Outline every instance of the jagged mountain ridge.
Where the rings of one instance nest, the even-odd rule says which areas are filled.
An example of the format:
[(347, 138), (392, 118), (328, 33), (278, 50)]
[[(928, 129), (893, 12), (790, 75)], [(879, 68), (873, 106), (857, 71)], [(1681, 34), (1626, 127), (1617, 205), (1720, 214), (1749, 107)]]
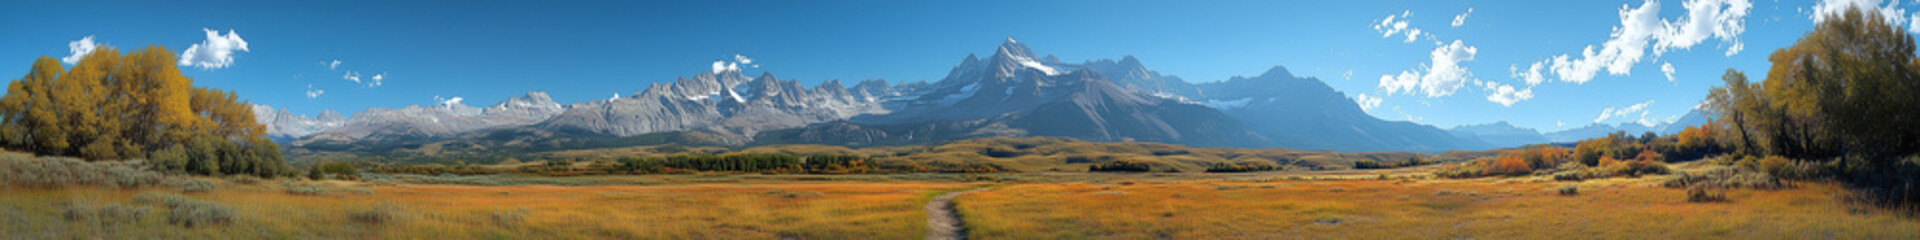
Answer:
[(866, 80), (849, 87), (834, 79), (808, 89), (794, 80), (781, 80), (766, 72), (751, 78), (737, 70), (709, 72), (651, 85), (639, 92), (622, 97), (561, 105), (508, 121), (484, 120), (463, 105), (369, 110), (336, 127), (297, 141), (293, 145), (422, 142), (457, 139), (461, 141), (554, 142), (552, 138), (627, 138), (653, 134), (698, 133), (702, 141), (731, 145), (770, 143), (805, 143), (860, 145), (928, 143), (979, 137), (1022, 136), (1053, 136), (1095, 141), (1144, 141), (1220, 147), (1282, 147), (1311, 150), (1366, 151), (1481, 149), (1489, 146), (1473, 138), (1458, 138), (1439, 128), (1407, 122), (1384, 121), (1366, 114), (1351, 99), (1316, 79), (1297, 77), (1278, 66), (1259, 76), (1196, 84), (1151, 70), (1131, 55), (1118, 60), (1091, 60), (1078, 64), (1063, 63), (1053, 56), (1038, 57), (1025, 45), (1008, 38), (986, 59), (970, 53), (940, 81), (889, 84), (884, 80)]
[(544, 121), (566, 109), (544, 92), (530, 92), (522, 96), (508, 99), (485, 108), (477, 108), (456, 102), (432, 106), (412, 105), (401, 109), (374, 108), (355, 114), (339, 126), (293, 141), (293, 145), (391, 145), (418, 144), (451, 137), (464, 133), (485, 128), (521, 126)]

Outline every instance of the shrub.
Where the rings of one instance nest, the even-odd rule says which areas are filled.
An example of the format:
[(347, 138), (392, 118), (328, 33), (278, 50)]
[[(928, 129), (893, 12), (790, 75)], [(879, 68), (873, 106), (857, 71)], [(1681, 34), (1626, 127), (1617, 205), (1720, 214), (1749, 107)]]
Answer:
[(178, 195), (168, 194), (153, 194), (149, 192), (136, 196), (135, 201), (149, 203), (156, 200), (169, 209), (168, 222), (185, 227), (191, 227), (226, 224), (235, 220), (235, 214), (230, 207), (216, 203), (198, 200)]
[(137, 188), (157, 185), (163, 177), (159, 173), (139, 168), (137, 162), (87, 162), (76, 158), (56, 157), (34, 157), (23, 154), (10, 154), (0, 154), (0, 183), (32, 187), (48, 188), (85, 185), (124, 188)]
[(228, 181), (235, 183), (247, 185), (252, 185), (257, 184), (263, 180), (258, 177), (250, 175), (240, 175), (238, 176), (230, 177)]
[(1708, 202), (1719, 202), (1726, 201), (1725, 190), (1721, 188), (1702, 184), (1703, 185), (1694, 185), (1687, 188), (1689, 202), (1701, 203)]
[(1577, 185), (1571, 184), (1564, 184), (1556, 188), (1556, 191), (1561, 195), (1578, 195), (1579, 189)]
[(64, 208), (63, 215), (67, 220), (91, 223), (114, 225), (133, 224), (137, 223), (151, 212), (151, 208), (143, 206), (134, 206), (111, 203), (97, 207), (86, 200), (77, 200), (62, 204)]
[(355, 222), (370, 224), (379, 224), (392, 223), (397, 221), (405, 210), (405, 206), (395, 202), (387, 201), (383, 201), (370, 208), (349, 213), (349, 218)]
[(295, 195), (321, 195), (327, 191), (324, 187), (316, 185), (286, 185), (285, 189), (287, 193)]
[(1776, 176), (1781, 176), (1788, 175), (1790, 168), (1794, 166), (1789, 159), (1779, 156), (1768, 156), (1758, 160), (1756, 164), (1757, 170)]
[(1739, 167), (1719, 167), (1699, 173), (1684, 173), (1669, 178), (1661, 185), (1671, 188), (1688, 188), (1698, 185), (1719, 188), (1743, 188), (1767, 190), (1787, 188), (1791, 187), (1778, 178), (1766, 173)]
[(1240, 164), (1214, 163), (1205, 170), (1205, 172), (1212, 173), (1250, 172), (1283, 170), (1284, 168), (1269, 164), (1263, 163), (1248, 163)]
[(1152, 167), (1148, 163), (1125, 160), (1121, 160), (1119, 161), (1115, 161), (1097, 164), (1089, 166), (1089, 172), (1150, 172)]
[(195, 193), (212, 191), (217, 188), (217, 184), (210, 180), (206, 179), (199, 179), (189, 179), (172, 181), (167, 184), (170, 187), (184, 193)]

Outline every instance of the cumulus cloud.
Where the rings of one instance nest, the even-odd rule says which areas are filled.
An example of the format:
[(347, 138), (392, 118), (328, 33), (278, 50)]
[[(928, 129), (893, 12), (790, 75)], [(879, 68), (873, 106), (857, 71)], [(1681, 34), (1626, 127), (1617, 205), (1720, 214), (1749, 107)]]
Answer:
[(1688, 49), (1709, 39), (1719, 39), (1728, 57), (1742, 51), (1744, 46), (1739, 37), (1745, 30), (1744, 19), (1753, 5), (1746, 0), (1693, 0), (1682, 3), (1688, 14), (1674, 21), (1659, 19), (1660, 4), (1650, 0), (1636, 8), (1623, 4), (1619, 11), (1621, 24), (1614, 27), (1609, 39), (1602, 43), (1598, 49), (1591, 45), (1586, 46), (1577, 57), (1562, 53), (1534, 64), (1546, 64), (1553, 76), (1564, 82), (1583, 83), (1591, 80), (1602, 70), (1611, 75), (1620, 76), (1631, 74), (1632, 67), (1645, 59), (1650, 50), (1656, 59), (1665, 52)]
[(1473, 8), (1469, 7), (1466, 12), (1460, 14), (1455, 16), (1452, 21), (1450, 25), (1456, 28), (1462, 26), (1467, 17), (1473, 12)]
[(1422, 93), (1429, 97), (1438, 97), (1451, 95), (1458, 89), (1473, 78), (1473, 74), (1461, 64), (1472, 61), (1477, 52), (1477, 47), (1467, 45), (1458, 39), (1451, 43), (1438, 46), (1430, 54), (1430, 61), (1424, 64), (1418, 69), (1404, 71), (1397, 75), (1382, 75), (1379, 86), (1387, 90), (1389, 94), (1404, 92), (1412, 93), (1417, 92)]
[(717, 73), (736, 71), (742, 70), (742, 66), (757, 68), (760, 65), (753, 64), (754, 60), (742, 54), (735, 54), (730, 60), (728, 59), (717, 60), (712, 63), (712, 72)]
[(239, 36), (232, 29), (223, 35), (218, 30), (204, 29), (207, 39), (201, 43), (192, 45), (182, 53), (179, 64), (183, 66), (195, 66), (207, 69), (225, 68), (233, 63), (234, 57), (233, 51), (248, 52), (248, 43)]
[(61, 59), (62, 62), (68, 64), (76, 64), (85, 57), (95, 51), (99, 45), (93, 39), (94, 36), (89, 35), (79, 40), (69, 42), (70, 55)]
[(1530, 86), (1539, 84), (1545, 81), (1545, 76), (1542, 72), (1545, 66), (1544, 63), (1537, 62), (1531, 64), (1527, 69), (1523, 71), (1517, 65), (1510, 65), (1510, 76), (1516, 79), (1521, 79)]
[(322, 89), (318, 89), (314, 88), (312, 84), (308, 84), (305, 94), (310, 99), (319, 97), (326, 92)]
[(330, 70), (335, 70), (342, 63), (341, 61), (336, 59), (337, 60), (333, 60), (330, 62), (326, 63)]
[(1365, 111), (1370, 111), (1381, 104), (1383, 102), (1383, 98), (1372, 96), (1362, 93), (1357, 95), (1354, 99), (1357, 104)]
[(370, 80), (372, 80), (368, 83), (369, 87), (377, 87), (383, 85), (383, 81), (385, 77), (384, 77), (386, 73), (380, 73), (382, 74), (377, 74), (371, 77)]
[(342, 77), (342, 79), (348, 80), (353, 82), (356, 83), (361, 83), (362, 78), (360, 74), (355, 71), (347, 71)]
[(1533, 93), (1530, 87), (1528, 88), (1516, 90), (1513, 86), (1494, 83), (1488, 83), (1493, 93), (1486, 96), (1487, 100), (1501, 105), (1504, 107), (1510, 107), (1516, 103), (1522, 101), (1527, 100), (1533, 97)]
[(1603, 109), (1598, 117), (1592, 122), (1597, 123), (1602, 123), (1607, 120), (1613, 118), (1624, 118), (1637, 115), (1643, 117), (1647, 114), (1647, 107), (1652, 104), (1655, 100), (1647, 100), (1647, 101), (1623, 107), (1610, 107)]
[(1405, 42), (1409, 43), (1418, 40), (1419, 37), (1427, 35), (1425, 32), (1418, 28), (1410, 27), (1407, 19), (1411, 13), (1409, 9), (1398, 15), (1390, 14), (1383, 18), (1376, 20), (1372, 26), (1373, 29), (1382, 34), (1382, 38), (1386, 38), (1391, 37), (1396, 34), (1404, 34)]
[(1908, 18), (1907, 11), (1898, 7), (1899, 1), (1869, 0), (1821, 0), (1810, 9), (1809, 16), (1816, 23), (1824, 22), (1830, 15), (1842, 14), (1855, 8), (1878, 12), (1885, 21), (1895, 25), (1903, 23)]
[(463, 98), (458, 96), (454, 96), (450, 98), (443, 98), (439, 96), (435, 96), (435, 100), (442, 106), (451, 106), (455, 105), (460, 104)]
[(1411, 93), (1418, 84), (1419, 80), (1419, 74), (1412, 71), (1404, 71), (1397, 75), (1382, 75), (1380, 79), (1379, 87), (1387, 91), (1389, 95), (1400, 92), (1407, 92)]
[(1664, 62), (1660, 68), (1660, 69), (1669, 82), (1672, 82), (1676, 80), (1676, 77), (1674, 75), (1676, 68), (1669, 62)]

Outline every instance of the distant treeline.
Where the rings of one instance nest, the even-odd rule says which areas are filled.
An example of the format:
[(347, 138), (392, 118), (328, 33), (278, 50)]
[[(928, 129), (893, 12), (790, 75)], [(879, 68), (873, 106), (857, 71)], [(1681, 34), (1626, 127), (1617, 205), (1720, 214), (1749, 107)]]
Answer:
[(1089, 166), (1089, 172), (1148, 172), (1152, 170), (1152, 166), (1143, 162), (1123, 160), (1114, 161), (1096, 164)]
[(1259, 163), (1241, 163), (1237, 164), (1221, 163), (1215, 163), (1207, 168), (1205, 172), (1212, 173), (1223, 173), (1246, 172), (1275, 171), (1284, 170), (1284, 167), (1276, 166), (1271, 164)]
[(1408, 160), (1401, 162), (1382, 163), (1374, 160), (1364, 160), (1354, 161), (1354, 169), (1384, 169), (1416, 166), (1429, 165), (1434, 164), (1439, 162), (1431, 160), (1424, 159), (1416, 155)]
[(567, 159), (547, 161), (542, 164), (525, 165), (511, 168), (497, 168), (466, 165), (452, 167), (436, 165), (380, 166), (368, 168), (372, 172), (433, 175), (448, 174), (466, 175), (512, 173), (552, 176), (610, 175), (623, 174), (684, 174), (708, 172), (718, 173), (797, 174), (857, 174), (880, 173), (980, 173), (1013, 172), (1008, 168), (988, 163), (949, 163), (943, 162), (921, 163), (896, 160), (882, 160), (870, 157), (846, 155), (816, 155), (804, 156), (788, 154), (753, 153), (722, 155), (692, 154), (650, 158), (636, 157), (623, 157), (618, 159), (589, 161)]

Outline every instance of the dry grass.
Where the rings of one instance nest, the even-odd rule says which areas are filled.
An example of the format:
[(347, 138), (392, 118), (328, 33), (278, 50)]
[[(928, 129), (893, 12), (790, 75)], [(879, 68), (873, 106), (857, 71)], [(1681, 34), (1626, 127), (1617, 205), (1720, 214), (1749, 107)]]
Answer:
[[(1545, 239), (1621, 238), (1644, 239), (1767, 239), (1771, 238), (1920, 239), (1920, 220), (1844, 200), (1845, 190), (1831, 183), (1800, 183), (1799, 187), (1779, 190), (1726, 189), (1712, 202), (1691, 202), (1687, 189), (1661, 187), (1662, 178), (1596, 179), (1575, 183), (1552, 181), (1547, 177), (1459, 179), (1435, 179), (1416, 168), (1395, 170), (1210, 174), (1128, 174), (1038, 173), (1002, 175), (715, 175), (542, 178), (556, 182), (588, 181), (610, 185), (557, 186), (544, 184), (499, 186), (448, 185), (377, 182), (262, 180), (254, 185), (213, 180), (221, 186), (204, 192), (183, 193), (160, 185), (132, 189), (90, 186), (55, 188), (0, 188), (0, 234), (25, 239), (103, 238), (108, 239), (287, 239), (291, 238), (356, 239), (783, 239), (912, 239), (926, 236), (927, 218), (922, 207), (936, 193), (985, 186), (960, 180), (980, 177), (1020, 180), (999, 183), (993, 190), (963, 195), (954, 200), (974, 239), (1405, 239), (1410, 238)], [(174, 202), (201, 202), (231, 209), (231, 219), (192, 227), (171, 223)], [(1561, 195), (1562, 189), (1577, 189), (1576, 195)]]
[(1549, 239), (1618, 238), (1685, 239), (1713, 238), (1736, 239), (1808, 238), (1870, 239), (1913, 239), (1920, 236), (1920, 227), (1915, 220), (1882, 210), (1850, 204), (1838, 197), (1844, 191), (1834, 184), (1812, 184), (1804, 188), (1781, 190), (1731, 190), (1726, 203), (1690, 203), (1684, 190), (1659, 187), (1653, 179), (1615, 179), (1590, 181), (1578, 185), (1580, 195), (1560, 196), (1558, 183), (1480, 179), (1466, 180), (1375, 181), (1371, 180), (1298, 182), (1270, 188), (1271, 183), (1227, 182), (1167, 182), (1132, 184), (1052, 183), (1015, 185), (965, 196), (956, 201), (975, 239), (1069, 239), (1092, 238), (1133, 239), (1169, 238), (1174, 239), (1394, 239), (1419, 238)]
[(658, 187), (624, 186), (566, 187), (554, 186), (525, 186), (493, 187), (430, 185), (356, 186), (363, 183), (329, 182), (329, 189), (365, 187), (377, 190), (370, 194), (295, 195), (270, 187), (221, 189), (182, 196), (231, 207), (237, 216), (229, 223), (191, 227), (168, 224), (169, 209), (161, 207), (128, 225), (106, 225), (63, 218), (67, 211), (55, 206), (72, 205), (73, 199), (86, 199), (94, 204), (123, 204), (139, 206), (158, 206), (152, 198), (137, 204), (133, 199), (142, 192), (168, 192), (162, 188), (128, 190), (90, 187), (54, 189), (9, 189), (0, 194), (0, 232), (29, 239), (96, 237), (112, 239), (178, 238), (195, 239), (259, 238), (496, 239), (567, 238), (772, 239), (790, 237), (809, 239), (909, 239), (925, 235), (925, 216), (920, 207), (934, 193), (968, 186), (962, 183), (771, 182), (738, 184), (698, 184)]

